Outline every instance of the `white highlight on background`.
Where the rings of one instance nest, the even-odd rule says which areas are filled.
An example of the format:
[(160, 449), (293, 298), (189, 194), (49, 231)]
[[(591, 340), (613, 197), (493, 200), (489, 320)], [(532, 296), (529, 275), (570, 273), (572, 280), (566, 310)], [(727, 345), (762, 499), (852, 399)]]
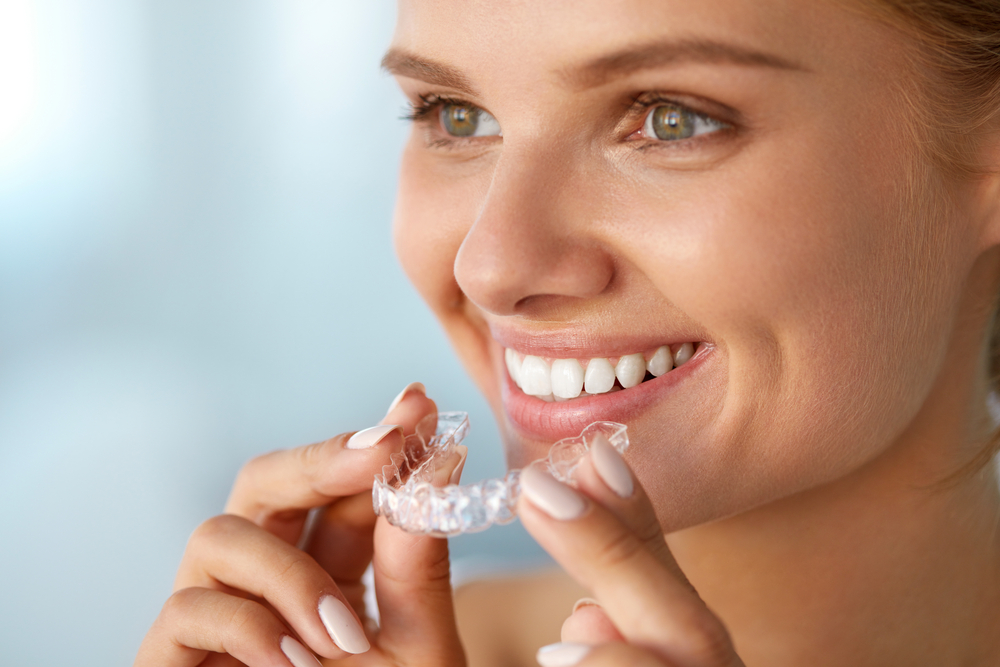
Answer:
[(0, 101), (0, 150), (17, 138), (30, 119), (38, 101), (38, 69), (37, 36), (32, 0), (1, 0), (0, 5)]

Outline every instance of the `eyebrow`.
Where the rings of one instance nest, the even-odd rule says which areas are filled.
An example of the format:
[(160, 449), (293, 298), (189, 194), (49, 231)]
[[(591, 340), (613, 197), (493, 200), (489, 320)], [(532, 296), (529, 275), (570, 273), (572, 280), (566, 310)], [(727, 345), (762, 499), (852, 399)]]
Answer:
[(653, 42), (631, 47), (596, 58), (579, 67), (565, 68), (560, 71), (561, 78), (574, 87), (586, 88), (599, 86), (614, 78), (644, 70), (689, 62), (761, 67), (792, 71), (809, 71), (804, 66), (791, 60), (772, 54), (732, 44), (704, 39), (682, 39)]
[(429, 83), (454, 89), (465, 94), (476, 96), (476, 91), (470, 80), (458, 70), (446, 65), (422, 58), (403, 49), (390, 49), (385, 55), (381, 62), (382, 69), (393, 75), (417, 79)]
[[(645, 70), (689, 62), (761, 67), (792, 71), (809, 71), (806, 67), (794, 61), (772, 54), (736, 45), (706, 39), (683, 39), (679, 40), (658, 41), (630, 47), (595, 58), (580, 66), (565, 68), (559, 71), (560, 78), (573, 87), (584, 88), (600, 86), (615, 78)], [(457, 69), (416, 55), (405, 50), (392, 48), (384, 56), (381, 63), (382, 69), (394, 75), (407, 77), (454, 89), (469, 95), (475, 95), (476, 91), (470, 80)]]

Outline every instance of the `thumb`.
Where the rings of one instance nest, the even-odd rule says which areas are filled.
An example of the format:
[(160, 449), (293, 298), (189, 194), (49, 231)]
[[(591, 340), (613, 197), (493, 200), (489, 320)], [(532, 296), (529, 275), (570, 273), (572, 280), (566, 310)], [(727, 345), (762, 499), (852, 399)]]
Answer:
[[(465, 658), (456, 627), (451, 583), (448, 539), (409, 534), (389, 524), (385, 517), (379, 517), (375, 526), (373, 571), (381, 622), (379, 641), (380, 648), (397, 659), (398, 664), (438, 666), (442, 665), (465, 666)], [(433, 484), (439, 486), (457, 482), (464, 461), (465, 447), (436, 472)]]
[(397, 659), (397, 664), (412, 666), (423, 665), (437, 667), (441, 665), (462, 666), (466, 663), (456, 626), (450, 577), (448, 545), (447, 539), (408, 534), (389, 524), (384, 517), (379, 517), (375, 528), (374, 580), (381, 621), (378, 643), (381, 649)]

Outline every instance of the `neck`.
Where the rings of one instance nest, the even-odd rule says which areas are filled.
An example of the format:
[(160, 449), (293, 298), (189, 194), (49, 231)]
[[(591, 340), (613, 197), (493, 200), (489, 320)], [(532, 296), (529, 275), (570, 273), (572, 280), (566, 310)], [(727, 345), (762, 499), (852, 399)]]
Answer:
[(1000, 494), (993, 460), (975, 470), (967, 465), (984, 446), (986, 378), (975, 370), (984, 367), (980, 341), (955, 340), (938, 382), (911, 426), (880, 456), (845, 478), (736, 516), (674, 533), (667, 539), (679, 563), (706, 602), (724, 620), (746, 665), (885, 665), (1000, 664), (1000, 645), (995, 628), (1000, 627)]

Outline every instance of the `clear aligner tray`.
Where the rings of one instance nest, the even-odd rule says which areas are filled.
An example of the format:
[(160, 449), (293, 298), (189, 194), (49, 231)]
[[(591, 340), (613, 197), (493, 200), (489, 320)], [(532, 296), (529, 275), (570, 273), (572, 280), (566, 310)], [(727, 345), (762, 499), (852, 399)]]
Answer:
[[(383, 467), (381, 474), (376, 474), (373, 489), (373, 503), (376, 515), (385, 515), (390, 523), (408, 532), (443, 537), (482, 531), (494, 524), (506, 524), (516, 518), (516, 506), (520, 491), (520, 470), (510, 470), (503, 479), (489, 479), (463, 486), (452, 484), (437, 487), (432, 482), (439, 467), (456, 456), (456, 448), (467, 435), (469, 428), (468, 415), (463, 412), (444, 412), (427, 418), (418, 425), (416, 434), (407, 437), (402, 451), (391, 456), (391, 464)], [(625, 425), (603, 421), (590, 424), (578, 436), (563, 439), (553, 444), (546, 458), (535, 462), (545, 466), (550, 474), (564, 483), (575, 485), (574, 474), (579, 461), (588, 450), (591, 437), (601, 433), (620, 453), (624, 453), (629, 444)]]

